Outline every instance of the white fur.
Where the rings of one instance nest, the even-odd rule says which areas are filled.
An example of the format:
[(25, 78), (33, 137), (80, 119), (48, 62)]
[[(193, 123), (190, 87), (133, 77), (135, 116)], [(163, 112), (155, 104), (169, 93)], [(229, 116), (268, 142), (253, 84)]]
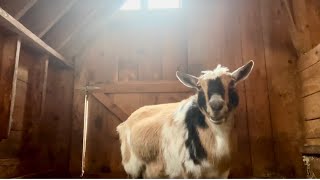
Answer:
[[(132, 177), (137, 178), (139, 176), (141, 167), (143, 164), (144, 163), (140, 160), (138, 158), (132, 150), (131, 152), (131, 148), (128, 149), (130, 149), (130, 158), (128, 162), (126, 163), (122, 163), (126, 172), (132, 176)], [(131, 146), (131, 133), (129, 129), (130, 128), (126, 128), (125, 132), (127, 140), (129, 147), (132, 147)], [(122, 143), (121, 148), (122, 156), (124, 156), (123, 154), (125, 151), (125, 147), (124, 143)]]
[(215, 79), (220, 76), (224, 74), (228, 74), (230, 75), (229, 69), (226, 67), (224, 67), (219, 64), (214, 70), (209, 70), (200, 72), (203, 74), (198, 78), (201, 80)]
[[(214, 177), (219, 178), (223, 177), (224, 178), (228, 176), (228, 172), (219, 172), (216, 163), (210, 164), (207, 160), (203, 160), (199, 165), (195, 164), (191, 158), (188, 150), (185, 145), (188, 135), (185, 122), (186, 114), (189, 108), (192, 103), (193, 98), (187, 99), (189, 100), (182, 101), (179, 107), (174, 115), (174, 119), (171, 125), (169, 121), (163, 124), (161, 135), (161, 145), (165, 166), (165, 174), (169, 176), (169, 178), (188, 178), (190, 174), (194, 178), (206, 177), (210, 178)], [(123, 127), (126, 131), (123, 131), (126, 135), (127, 140), (130, 151), (130, 157), (129, 161), (123, 164), (125, 171), (129, 174), (134, 177), (138, 177), (140, 175), (141, 167), (147, 164), (141, 160), (134, 153), (131, 149), (131, 133), (128, 127)], [(227, 133), (225, 133), (225, 129), (222, 129), (215, 125), (211, 124), (210, 127), (216, 134), (216, 139), (217, 145), (211, 150), (215, 151), (215, 157), (228, 156), (229, 154), (229, 150)], [(122, 142), (121, 147), (122, 154), (124, 152), (125, 146)]]

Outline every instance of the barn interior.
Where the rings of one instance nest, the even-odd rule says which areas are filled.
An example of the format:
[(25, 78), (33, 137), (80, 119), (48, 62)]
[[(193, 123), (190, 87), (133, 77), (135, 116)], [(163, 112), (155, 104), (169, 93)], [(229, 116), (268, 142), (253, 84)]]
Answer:
[(195, 93), (182, 85), (174, 75), (177, 70), (198, 76), (202, 70), (212, 69), (221, 64), (233, 70), (249, 61), (254, 59), (255, 65), (251, 76), (239, 86), (240, 104), (236, 111), (234, 131), (236, 131), (233, 161), (230, 177), (237, 178), (293, 178), (320, 177), (320, 8), (320, 1), (316, 0), (163, 0), (155, 0), (0, 0), (0, 178), (127, 178), (121, 163), (120, 145), (116, 127), (138, 108), (146, 105), (177, 102)]

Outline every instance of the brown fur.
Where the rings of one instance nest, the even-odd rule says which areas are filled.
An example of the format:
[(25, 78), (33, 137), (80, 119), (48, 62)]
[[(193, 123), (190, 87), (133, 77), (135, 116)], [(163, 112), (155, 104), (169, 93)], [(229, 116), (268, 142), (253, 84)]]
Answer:
[[(229, 169), (231, 164), (231, 158), (230, 156), (220, 157), (217, 159), (218, 158), (215, 154), (215, 149), (216, 143), (215, 136), (215, 132), (212, 127), (212, 124), (209, 124), (209, 128), (205, 129), (202, 128), (198, 128), (198, 132), (200, 139), (201, 143), (206, 151), (207, 153), (207, 159), (211, 165), (212, 164), (216, 165), (214, 166), (219, 168), (218, 170), (219, 172), (223, 172)], [(223, 128), (230, 128), (230, 125), (231, 127), (233, 123), (231, 122), (227, 122), (224, 124), (220, 126), (226, 126)], [(206, 122), (209, 123), (211, 122)]]
[[(119, 125), (117, 129), (120, 135), (121, 143), (125, 143), (125, 150), (123, 154), (123, 163), (129, 162), (130, 158), (130, 149), (142, 160), (146, 163), (146, 168), (143, 174), (146, 177), (152, 178), (159, 177), (165, 177), (164, 167), (164, 161), (162, 153), (161, 142), (161, 131), (163, 126), (165, 122), (169, 122), (171, 124), (173, 120), (173, 116), (180, 103), (171, 103), (167, 104), (155, 105), (141, 107), (131, 115), (128, 120)], [(131, 145), (129, 148), (126, 138), (127, 134), (123, 131), (127, 129), (131, 130)]]

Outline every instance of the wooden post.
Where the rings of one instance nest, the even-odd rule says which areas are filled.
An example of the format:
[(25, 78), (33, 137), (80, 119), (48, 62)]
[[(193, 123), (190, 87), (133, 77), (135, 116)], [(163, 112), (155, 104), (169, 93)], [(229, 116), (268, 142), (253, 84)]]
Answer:
[(16, 87), (18, 67), (20, 50), (21, 42), (17, 36), (12, 36), (4, 38), (4, 42), (2, 52), (2, 58), (0, 62), (0, 87), (1, 85), (0, 92), (0, 140), (8, 137), (10, 131), (14, 107), (14, 103), (16, 91)]

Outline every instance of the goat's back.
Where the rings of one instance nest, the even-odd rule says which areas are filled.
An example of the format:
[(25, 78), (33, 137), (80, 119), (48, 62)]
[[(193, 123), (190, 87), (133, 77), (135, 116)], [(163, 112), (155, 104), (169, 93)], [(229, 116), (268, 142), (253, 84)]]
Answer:
[[(137, 110), (124, 122), (120, 124), (117, 128), (119, 135), (121, 143), (122, 162), (124, 166), (126, 171), (133, 176), (140, 174), (141, 169), (136, 169), (132, 170), (131, 166), (141, 166), (148, 163), (157, 161), (157, 164), (163, 164), (162, 162), (161, 147), (161, 131), (165, 123), (170, 123), (173, 119), (174, 114), (178, 107), (180, 103), (168, 103), (170, 104), (151, 105), (142, 107)], [(160, 172), (162, 167), (156, 166), (158, 167)]]

